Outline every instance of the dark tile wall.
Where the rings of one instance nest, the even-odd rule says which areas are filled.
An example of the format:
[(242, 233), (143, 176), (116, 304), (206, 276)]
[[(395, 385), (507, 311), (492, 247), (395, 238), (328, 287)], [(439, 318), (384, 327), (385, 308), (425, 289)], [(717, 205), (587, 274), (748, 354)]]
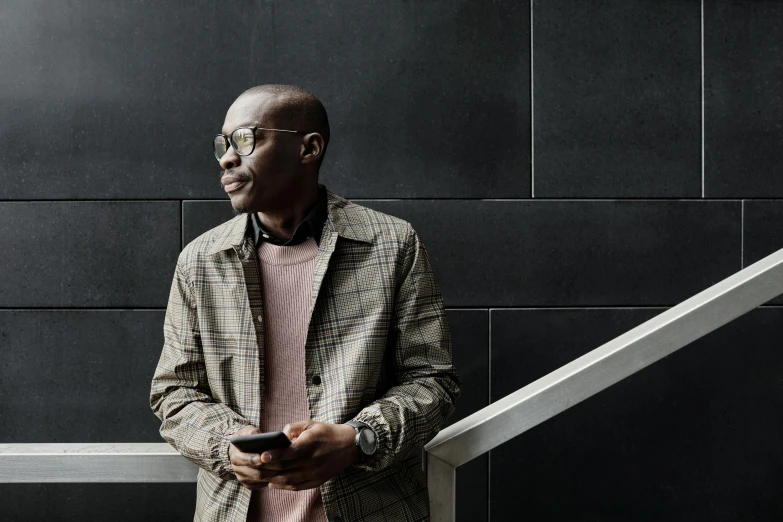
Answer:
[(535, 197), (681, 197), (701, 197), (700, 22), (700, 3), (691, 1), (645, 3), (637, 1), (575, 2), (571, 0), (548, 0), (533, 3), (533, 100)]
[[(783, 247), (783, 182), (779, 180), (783, 80), (781, 2), (612, 0), (597, 2), (432, 1), (288, 2), (203, 3), (11, 0), (0, 7), (0, 62), (8, 73), (0, 81), (0, 136), (8, 149), (0, 161), (0, 349), (0, 442), (160, 442), (159, 422), (148, 408), (149, 383), (162, 346), (162, 323), (177, 254), (192, 239), (233, 216), (209, 144), (232, 100), (244, 89), (260, 83), (296, 83), (314, 92), (327, 107), (333, 134), (320, 178), (334, 193), (411, 222), (426, 246), (446, 303), (464, 393), (448, 426)], [(458, 521), (549, 520), (781, 520), (781, 437), (781, 312), (779, 297), (457, 470)], [(0, 484), (0, 518), (10, 520), (193, 520), (196, 484)]]
[(58, 307), (73, 308), (96, 307), (166, 307), (175, 264), (180, 250), (181, 204), (174, 201), (105, 201), (52, 201), (0, 202), (0, 231), (3, 247), (0, 251), (3, 283), (0, 293), (0, 307)]
[[(743, 266), (747, 267), (774, 253), (783, 246), (783, 201), (767, 200), (751, 200), (743, 202), (744, 228)], [(779, 296), (771, 301), (772, 304), (783, 304), (783, 297)]]
[[(306, 5), (276, 1), (220, 5), (200, 1), (186, 5), (177, 2), (81, 0), (72, 8), (52, 0), (15, 1), (3, 10), (0, 62), (15, 74), (0, 84), (1, 135), (3, 143), (13, 143), (13, 153), (0, 155), (0, 171), (11, 173), (0, 186), (1, 199), (176, 199), (225, 197), (211, 150), (211, 137), (220, 130), (228, 106), (245, 88), (262, 83), (290, 83), (305, 86), (317, 94), (329, 111), (332, 136), (322, 173), (346, 196), (383, 197), (528, 197), (531, 179), (521, 173), (530, 162), (529, 6), (522, 2), (435, 1), (419, 3), (379, 0), (356, 2), (309, 1)], [(46, 139), (42, 143), (22, 136)]]
[[(693, 520), (727, 521), (748, 520), (776, 520), (783, 516), (783, 502), (775, 486), (781, 479), (783, 419), (778, 413), (783, 405), (780, 389), (783, 359), (778, 348), (783, 339), (783, 308), (762, 306), (550, 419), (491, 452), (490, 499), (493, 520), (522, 507), (530, 520), (632, 520), (636, 521)], [(492, 399), (500, 398), (539, 378), (662, 312), (662, 307), (564, 310), (491, 310), (490, 317), (492, 333), (491, 377)]]
[(783, 196), (783, 188), (781, 144), (783, 136), (783, 55), (780, 51), (783, 37), (783, 2), (728, 2), (705, 0), (704, 15), (705, 187), (706, 197), (739, 198), (766, 198)]

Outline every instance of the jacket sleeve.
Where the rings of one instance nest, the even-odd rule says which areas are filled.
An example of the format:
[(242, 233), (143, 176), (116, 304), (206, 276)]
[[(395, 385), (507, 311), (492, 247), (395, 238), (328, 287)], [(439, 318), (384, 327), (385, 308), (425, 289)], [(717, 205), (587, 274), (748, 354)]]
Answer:
[(440, 431), (447, 418), (455, 409), (455, 403), (460, 394), (461, 378), (452, 363), (451, 338), (441, 294), (435, 280), (425, 247), (412, 226), (408, 222), (402, 265), (397, 282), (393, 319), (390, 333), (392, 353), (387, 355), (391, 364), (393, 384), (382, 396), (362, 409), (352, 420), (364, 422), (376, 433), (378, 444), (377, 452), (368, 461), (353, 463), (356, 467), (370, 471), (376, 471), (401, 462), (415, 454)]
[(162, 437), (184, 457), (206, 470), (226, 480), (236, 479), (231, 467), (228, 452), (231, 435), (251, 422), (212, 397), (205, 368), (198, 324), (198, 318), (191, 284), (182, 265), (181, 253), (176, 266), (164, 320), (164, 345), (151, 383), (150, 404), (154, 414), (162, 421), (159, 431)]

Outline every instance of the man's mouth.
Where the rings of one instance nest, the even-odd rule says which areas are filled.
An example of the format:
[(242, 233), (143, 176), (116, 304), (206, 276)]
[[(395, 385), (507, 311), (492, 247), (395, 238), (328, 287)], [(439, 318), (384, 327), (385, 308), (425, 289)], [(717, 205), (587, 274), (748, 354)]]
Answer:
[(246, 184), (246, 181), (237, 181), (239, 182), (235, 182), (225, 185), (224, 186), (224, 190), (227, 192), (231, 192), (236, 190)]

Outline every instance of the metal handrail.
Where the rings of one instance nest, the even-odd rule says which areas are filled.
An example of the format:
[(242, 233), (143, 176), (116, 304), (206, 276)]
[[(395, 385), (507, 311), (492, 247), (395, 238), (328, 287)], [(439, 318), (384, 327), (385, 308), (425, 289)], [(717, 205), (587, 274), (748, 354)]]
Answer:
[(142, 482), (196, 482), (199, 468), (196, 464), (186, 459), (168, 443), (44, 443), (0, 444), (0, 483), (41, 483), (45, 482), (74, 483), (96, 482), (101, 483)]
[(456, 468), (483, 454), (707, 334), (783, 293), (783, 248), (599, 347), (467, 417), (443, 429), (425, 446), (427, 478), (432, 522), (452, 522), (455, 518)]
[[(575, 360), (442, 430), (424, 447), (432, 522), (454, 521), (455, 501), (456, 468), (522, 433), (783, 293), (783, 248)], [(0, 483), (39, 482), (196, 482), (199, 467), (183, 457), (169, 443), (105, 443), (67, 444), (0, 444)]]

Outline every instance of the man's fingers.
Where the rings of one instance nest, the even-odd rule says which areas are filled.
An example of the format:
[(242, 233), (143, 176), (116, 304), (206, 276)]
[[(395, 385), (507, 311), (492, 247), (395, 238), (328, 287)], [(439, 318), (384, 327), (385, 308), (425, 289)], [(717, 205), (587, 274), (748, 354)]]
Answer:
[(308, 480), (312, 480), (312, 470), (306, 469), (303, 466), (292, 470), (280, 472), (273, 476), (268, 477), (269, 486), (273, 488), (279, 486), (287, 488)]
[(259, 469), (241, 466), (233, 467), (233, 470), (238, 479), (247, 483), (251, 483), (266, 482), (277, 475), (279, 472), (275, 470), (263, 469)]
[(243, 465), (247, 466), (248, 467), (256, 467), (255, 463), (253, 459), (255, 458), (257, 461), (258, 455), (259, 454), (251, 453), (244, 453), (242, 454), (243, 458)]
[(306, 463), (306, 459), (300, 458), (295, 458), (295, 459), (275, 461), (267, 463), (263, 463), (259, 465), (254, 465), (255, 468), (262, 469), (273, 470), (277, 471), (284, 470), (289, 470), (301, 467)]
[(275, 470), (270, 470), (258, 469), (254, 471), (258, 474), (254, 476), (259, 480), (267, 481), (277, 476), (279, 472)]
[(292, 460), (301, 457), (301, 452), (299, 446), (288, 446), (290, 447), (272, 450), (268, 450), (262, 453), (260, 457), (261, 464), (268, 464), (288, 460)]
[(261, 463), (265, 465), (282, 461), (298, 459), (306, 457), (312, 450), (313, 437), (305, 430), (298, 438), (287, 447), (268, 450), (261, 454)]
[(256, 464), (252, 458), (260, 456), (256, 453), (247, 453), (239, 451), (233, 454), (230, 460), (232, 464), (237, 466), (256, 467)]

